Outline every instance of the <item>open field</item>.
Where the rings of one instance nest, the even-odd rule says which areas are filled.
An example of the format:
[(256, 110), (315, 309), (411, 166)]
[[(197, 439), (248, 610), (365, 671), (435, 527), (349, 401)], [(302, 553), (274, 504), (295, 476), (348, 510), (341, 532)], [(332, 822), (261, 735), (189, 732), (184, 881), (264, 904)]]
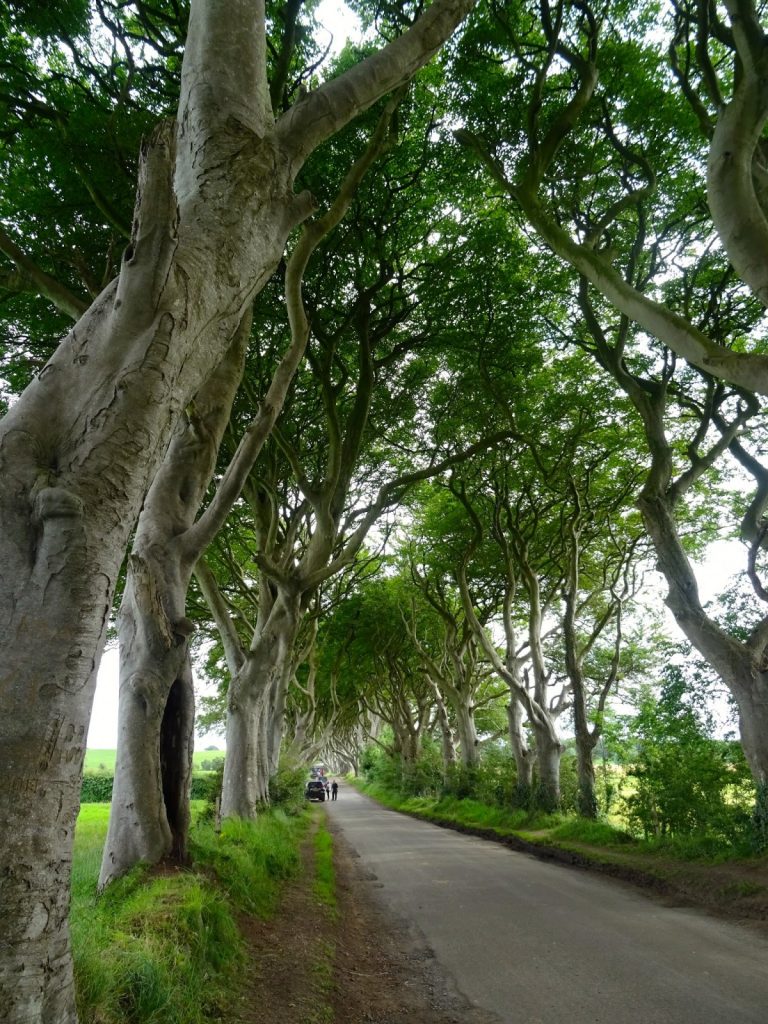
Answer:
[[(100, 773), (113, 774), (115, 768), (116, 750), (112, 749), (89, 749), (85, 752), (84, 771), (88, 773)], [(202, 762), (224, 757), (224, 749), (218, 750), (195, 750), (193, 756), (194, 769), (198, 771), (202, 770)]]

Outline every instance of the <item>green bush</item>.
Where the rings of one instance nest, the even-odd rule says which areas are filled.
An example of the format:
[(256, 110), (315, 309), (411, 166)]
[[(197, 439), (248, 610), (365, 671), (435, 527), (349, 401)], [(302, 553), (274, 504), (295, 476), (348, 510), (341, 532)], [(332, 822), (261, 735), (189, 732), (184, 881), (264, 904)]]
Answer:
[[(81, 788), (81, 803), (107, 803), (111, 802), (114, 779), (112, 774), (89, 773), (84, 775)], [(195, 773), (192, 778), (190, 799), (208, 801), (215, 797), (220, 790), (220, 773), (212, 772), (208, 774)]]
[(306, 765), (295, 765), (281, 762), (275, 775), (269, 782), (269, 794), (271, 803), (290, 812), (295, 812), (305, 804), (304, 794), (307, 776), (307, 770)]
[(517, 789), (517, 779), (516, 768), (513, 757), (507, 748), (492, 746), (483, 750), (480, 763), (474, 771), (474, 779), (473, 794), (477, 800), (485, 804), (502, 808), (515, 807), (515, 796)]
[(667, 669), (659, 698), (646, 694), (630, 730), (635, 740), (635, 754), (626, 774), (635, 781), (635, 791), (626, 798), (626, 813), (631, 828), (648, 839), (665, 839), (684, 836), (710, 837), (714, 843), (738, 845), (746, 842), (750, 829), (748, 808), (755, 791), (739, 744), (713, 739), (709, 733), (711, 727), (704, 713), (689, 701), (681, 674), (674, 665)]
[(442, 787), (442, 764), (439, 750), (433, 742), (427, 740), (419, 758), (414, 762), (406, 761), (397, 756), (385, 753), (381, 748), (367, 748), (361, 759), (361, 773), (368, 781), (377, 783), (387, 789), (409, 796), (436, 795)]
[(217, 771), (206, 774), (201, 774), (195, 773), (192, 777), (190, 799), (195, 800), (204, 800), (208, 802), (212, 802), (219, 796), (221, 791), (222, 771)]
[(89, 773), (84, 775), (81, 787), (81, 803), (107, 803), (111, 802), (114, 777), (110, 774)]

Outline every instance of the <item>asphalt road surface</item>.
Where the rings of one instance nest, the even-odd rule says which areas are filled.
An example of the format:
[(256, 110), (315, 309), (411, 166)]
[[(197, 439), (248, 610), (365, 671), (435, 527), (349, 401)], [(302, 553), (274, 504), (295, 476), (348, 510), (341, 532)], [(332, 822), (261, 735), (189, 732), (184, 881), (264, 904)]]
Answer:
[(382, 808), (344, 784), (336, 802), (326, 803), (327, 812), (377, 884), (378, 894), (390, 911), (422, 935), (442, 968), (472, 1005), (496, 1015), (503, 1024), (768, 1024), (768, 942), (746, 928), (712, 919), (697, 911), (666, 907), (621, 882), (514, 852), (500, 845), (433, 826)]

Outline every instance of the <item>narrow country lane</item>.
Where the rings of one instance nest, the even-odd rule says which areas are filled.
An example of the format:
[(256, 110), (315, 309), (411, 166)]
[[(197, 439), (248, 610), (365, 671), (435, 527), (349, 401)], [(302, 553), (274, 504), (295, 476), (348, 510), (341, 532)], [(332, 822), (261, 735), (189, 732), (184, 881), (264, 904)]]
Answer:
[(474, 1006), (496, 1014), (504, 1024), (766, 1024), (768, 1020), (768, 942), (749, 930), (708, 917), (697, 911), (667, 908), (626, 885), (604, 877), (537, 860), (494, 843), (456, 833), (389, 811), (343, 784), (337, 801), (325, 805), (332, 822), (379, 883), (378, 893), (389, 909), (423, 935), (440, 965)]

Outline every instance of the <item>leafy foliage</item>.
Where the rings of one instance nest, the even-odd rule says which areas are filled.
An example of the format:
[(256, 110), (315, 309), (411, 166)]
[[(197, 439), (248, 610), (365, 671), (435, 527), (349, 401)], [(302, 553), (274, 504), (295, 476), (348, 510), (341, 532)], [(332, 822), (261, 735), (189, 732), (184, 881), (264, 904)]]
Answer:
[(630, 724), (629, 737), (636, 747), (627, 773), (635, 781), (636, 791), (627, 799), (628, 821), (647, 838), (697, 834), (732, 844), (744, 839), (748, 829), (749, 818), (747, 807), (754, 794), (745, 760), (738, 744), (711, 739), (711, 724), (704, 709), (692, 702), (680, 669), (674, 665), (667, 668), (658, 699), (649, 691), (643, 696), (637, 717)]

